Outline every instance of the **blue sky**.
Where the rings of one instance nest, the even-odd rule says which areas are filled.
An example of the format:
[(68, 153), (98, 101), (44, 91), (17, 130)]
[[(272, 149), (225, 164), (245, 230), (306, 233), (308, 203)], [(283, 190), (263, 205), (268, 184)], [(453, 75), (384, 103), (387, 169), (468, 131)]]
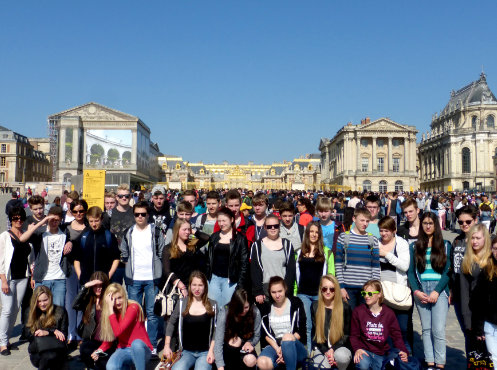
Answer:
[(297, 1), (142, 1), (3, 1), (0, 7), (0, 124), (28, 136), (47, 136), (47, 115), (92, 101), (138, 116), (152, 129), (151, 140), (159, 143), (162, 153), (182, 155), (185, 160), (211, 162), (227, 161), (244, 163), (250, 160), (265, 163), (292, 159), (302, 154), (317, 152), (320, 137), (331, 137), (347, 122), (359, 123), (362, 118), (388, 117), (400, 123), (415, 125), (421, 133), (427, 130), (433, 114), (445, 107), (452, 89), (458, 89), (479, 77), (483, 64), (489, 85), (497, 94), (497, 29), (495, 20), (497, 2), (493, 1)]

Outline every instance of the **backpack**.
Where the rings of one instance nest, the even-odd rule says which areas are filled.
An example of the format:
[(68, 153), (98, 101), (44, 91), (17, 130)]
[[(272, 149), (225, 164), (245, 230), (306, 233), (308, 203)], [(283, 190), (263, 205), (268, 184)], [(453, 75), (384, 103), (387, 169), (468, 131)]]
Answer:
[(401, 203), (397, 198), (396, 207), (396, 213), (397, 215), (401, 215), (402, 213)]
[[(343, 251), (344, 257), (344, 269), (346, 268), (347, 264), (347, 257), (348, 247), (350, 243), (350, 231), (346, 231), (344, 237)], [(375, 238), (371, 233), (367, 233), (368, 239), (368, 248), (369, 246), (371, 252), (371, 256), (373, 255), (374, 249)]]
[(169, 289), (169, 282), (174, 273), (171, 273), (168, 278), (162, 290), (158, 292), (155, 298), (154, 305), (154, 313), (159, 317), (170, 316), (173, 312), (175, 307), (181, 296), (180, 288), (178, 288), (179, 280)]

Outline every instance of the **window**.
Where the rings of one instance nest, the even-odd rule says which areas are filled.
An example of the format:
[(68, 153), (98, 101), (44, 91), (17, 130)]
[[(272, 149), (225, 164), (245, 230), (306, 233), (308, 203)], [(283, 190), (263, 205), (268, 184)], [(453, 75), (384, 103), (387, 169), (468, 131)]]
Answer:
[(470, 157), (470, 152), (469, 148), (463, 148), (462, 151), (462, 172), (465, 173), (469, 173), (471, 172)]
[[(487, 127), (490, 128), (494, 128), (495, 124), (494, 126), (494, 117), (493, 115), (489, 115), (487, 118)], [(4, 145), (3, 143), (2, 145)]]
[(181, 169), (181, 166), (178, 162), (175, 167), (177, 170)]
[(271, 169), (271, 174), (273, 177), (276, 173), (275, 174), (275, 169)]
[(162, 169), (165, 170), (169, 169), (168, 168), (168, 165), (165, 163), (162, 164)]
[(294, 167), (295, 172), (296, 171), (299, 171), (300, 169), (300, 167), (297, 163)]
[(384, 145), (384, 140), (382, 139), (377, 139), (377, 146), (379, 147), (383, 147)]
[(385, 180), (381, 180), (379, 183), (379, 192), (383, 193), (387, 193), (387, 182)]
[(395, 191), (398, 192), (403, 191), (403, 182), (399, 180), (395, 182)]
[(393, 158), (393, 172), (400, 172), (400, 159), (398, 158)]
[(6, 157), (0, 157), (0, 166), (4, 167), (5, 165), (6, 167)]
[(469, 190), (469, 183), (468, 181), (464, 181), (463, 184), (463, 189), (465, 190)]
[(377, 171), (380, 172), (384, 172), (384, 158), (382, 157), (378, 158), (377, 159)]
[(360, 140), (361, 146), (366, 147), (368, 146), (368, 139), (363, 138), (363, 139)]
[(392, 143), (394, 147), (399, 147), (401, 144), (401, 139), (394, 139), (393, 138)]
[(308, 169), (310, 171), (314, 170), (313, 169), (312, 164), (309, 164)]
[(205, 170), (204, 169), (200, 169), (200, 175), (204, 175), (205, 174)]
[(1, 153), (6, 153), (7, 149), (7, 148), (6, 144), (1, 144)]
[(367, 158), (362, 158), (362, 166), (361, 171), (364, 172), (368, 172), (369, 159)]
[(472, 128), (476, 129), (477, 123), (477, 116), (472, 116)]
[(363, 181), (363, 191), (371, 191), (371, 182), (370, 180), (367, 180)]

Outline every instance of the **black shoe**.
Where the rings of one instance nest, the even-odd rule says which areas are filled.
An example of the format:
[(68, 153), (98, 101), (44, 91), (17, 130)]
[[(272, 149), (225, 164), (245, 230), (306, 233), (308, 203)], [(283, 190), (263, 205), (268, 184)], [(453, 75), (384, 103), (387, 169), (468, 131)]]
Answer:
[(7, 349), (12, 350), (19, 350), (18, 346), (16, 345), (14, 345), (10, 343), (7, 344)]
[(24, 334), (24, 330), (23, 332), (20, 336), (18, 341), (22, 343), (23, 342), (27, 342), (28, 340), (27, 336)]
[(0, 355), (5, 356), (11, 355), (11, 353), (9, 349), (7, 348), (3, 350), (0, 353)]

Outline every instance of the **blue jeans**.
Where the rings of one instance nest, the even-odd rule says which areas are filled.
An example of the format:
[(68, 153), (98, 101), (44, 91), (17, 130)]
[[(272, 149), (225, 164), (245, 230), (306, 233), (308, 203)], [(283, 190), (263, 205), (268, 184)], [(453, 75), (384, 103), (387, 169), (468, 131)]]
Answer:
[(41, 285), (48, 287), (51, 291), (53, 296), (53, 304), (58, 306), (65, 307), (66, 285), (66, 279), (57, 279), (55, 280), (44, 280), (40, 283), (36, 282), (35, 285), (35, 289)]
[(198, 352), (200, 351), (193, 351), (183, 350), (182, 353), (181, 359), (173, 365), (172, 370), (189, 370), (192, 366), (196, 370), (210, 370), (213, 366), (207, 362), (207, 357), (208, 351)]
[[(443, 290), (436, 303), (431, 305), (431, 303), (423, 304), (415, 297), (416, 306), (420, 317), (422, 328), (422, 337), (425, 359), (426, 363), (435, 363), (441, 365), (445, 365), (446, 361), (446, 343), (445, 334), (446, 320), (449, 307), (447, 294)], [(423, 292), (429, 295), (437, 285), (438, 281), (421, 281)]]
[(412, 311), (411, 309), (407, 310), (401, 310), (393, 309), (394, 312), (397, 318), (397, 319), (402, 336), (405, 345), (410, 354), (411, 352), (412, 354), (412, 349), (410, 344), (409, 341), (408, 335), (409, 327), (409, 323), (410, 319), (412, 322)]
[(216, 301), (219, 307), (223, 307), (229, 303), (236, 288), (237, 284), (235, 283), (230, 283), (228, 278), (219, 277), (213, 273), (210, 281), (209, 286), (208, 297), (211, 299)]
[(140, 339), (135, 339), (132, 343), (130, 347), (124, 348), (119, 348), (112, 354), (107, 363), (106, 369), (109, 370), (131, 369), (131, 365), (134, 365), (136, 370), (146, 370), (147, 364), (150, 360), (151, 354), (150, 348)]
[(383, 363), (386, 358), (385, 356), (381, 356), (368, 351), (364, 351), (366, 352), (368, 356), (364, 355), (363, 353), (362, 359), (359, 363), (355, 364), (355, 368), (357, 369), (364, 370), (381, 370), (382, 368)]
[(145, 295), (145, 307), (143, 307), (147, 317), (147, 331), (153, 348), (157, 348), (158, 323), (159, 323), (158, 317), (154, 313), (154, 307), (155, 297), (159, 289), (154, 284), (153, 280), (142, 281), (134, 280), (131, 285), (127, 285), (129, 299), (137, 301), (141, 305), (143, 301), (143, 295)]
[[(297, 340), (293, 341), (282, 341), (281, 346), (283, 357), (285, 364), (287, 370), (295, 370), (297, 367), (297, 365), (301, 365), (307, 357), (307, 351), (304, 345), (300, 341)], [(273, 364), (273, 368), (279, 367), (276, 361), (278, 357), (276, 352), (272, 346), (268, 345), (260, 353), (259, 357), (267, 357), (271, 359)]]
[(66, 280), (66, 294), (65, 299), (66, 307), (65, 307), (68, 314), (68, 332), (67, 339), (70, 341), (77, 340), (81, 340), (77, 333), (77, 328), (82, 318), (82, 312), (74, 310), (72, 306), (74, 300), (78, 293), (81, 288), (76, 273), (73, 269), (70, 276)]
[(491, 355), (492, 360), (494, 364), (497, 364), (497, 325), (493, 324), (489, 322), (484, 322), (484, 329), (486, 346), (488, 351)]
[(306, 317), (307, 349), (309, 355), (312, 351), (312, 343), (311, 345), (312, 340), (311, 336), (312, 326), (312, 322), (311, 309), (312, 303), (318, 301), (318, 296), (313, 296), (302, 294), (298, 294), (297, 296), (302, 302), (304, 306)]
[(121, 285), (123, 285), (123, 283), (125, 272), (125, 267), (118, 267), (114, 273), (111, 279), (110, 279), (112, 283), (117, 283)]
[(348, 303), (352, 311), (355, 307), (356, 307), (365, 302), (363, 297), (361, 295), (362, 288), (345, 288), (349, 296), (349, 299), (347, 303)]

